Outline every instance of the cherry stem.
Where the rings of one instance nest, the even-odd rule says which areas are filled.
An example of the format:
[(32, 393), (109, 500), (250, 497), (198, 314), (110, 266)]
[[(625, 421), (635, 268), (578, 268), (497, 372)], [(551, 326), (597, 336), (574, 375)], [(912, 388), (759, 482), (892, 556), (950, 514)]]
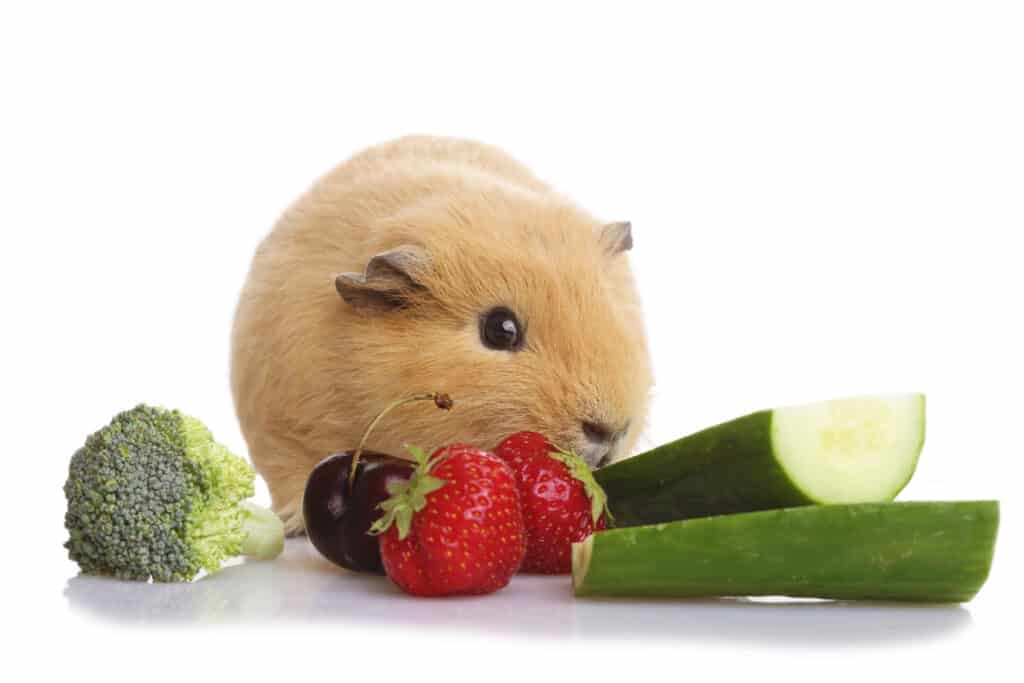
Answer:
[(454, 403), (448, 394), (436, 392), (415, 394), (395, 401), (386, 407), (377, 415), (364, 432), (358, 445), (353, 454), (352, 462), (348, 479), (349, 492), (351, 493), (360, 457), (370, 434), (383, 417), (394, 409), (406, 404), (419, 401), (430, 400), (434, 402), (437, 407), (443, 410), (451, 410)]

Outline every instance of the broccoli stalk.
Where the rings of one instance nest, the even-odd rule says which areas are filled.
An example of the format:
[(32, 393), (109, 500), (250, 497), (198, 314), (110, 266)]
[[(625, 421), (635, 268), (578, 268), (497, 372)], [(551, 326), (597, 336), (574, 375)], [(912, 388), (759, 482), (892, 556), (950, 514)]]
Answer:
[(70, 535), (65, 547), (84, 573), (106, 575), (132, 580), (189, 581), (204, 570), (215, 574), (225, 560), (242, 555), (264, 560), (278, 556), (283, 548), (283, 525), (274, 513), (244, 500), (254, 495), (255, 474), (249, 464), (218, 443), (200, 421), (176, 411), (142, 405), (117, 415), (109, 425), (90, 436), (72, 458), (64, 489), (68, 505), (64, 523)]

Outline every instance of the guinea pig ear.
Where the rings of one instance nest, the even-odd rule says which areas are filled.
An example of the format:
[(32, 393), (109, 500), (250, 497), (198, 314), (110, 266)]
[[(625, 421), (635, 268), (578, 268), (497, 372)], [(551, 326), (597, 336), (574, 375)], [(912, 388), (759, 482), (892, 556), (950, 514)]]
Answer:
[(335, 283), (337, 291), (346, 302), (355, 307), (369, 310), (386, 311), (406, 307), (412, 294), (426, 288), (416, 280), (416, 275), (428, 264), (429, 260), (425, 252), (417, 246), (403, 245), (396, 248), (373, 256), (368, 262), (364, 273), (343, 273), (336, 276)]
[(630, 250), (633, 245), (633, 241), (631, 231), (631, 223), (627, 221), (610, 223), (603, 227), (599, 238), (603, 251), (611, 257), (619, 253)]

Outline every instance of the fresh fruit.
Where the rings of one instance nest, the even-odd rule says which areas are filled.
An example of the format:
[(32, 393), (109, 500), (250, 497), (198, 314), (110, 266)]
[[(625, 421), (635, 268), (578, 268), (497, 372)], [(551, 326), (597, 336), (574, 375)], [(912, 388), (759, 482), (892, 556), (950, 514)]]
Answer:
[(350, 494), (348, 486), (353, 456), (352, 452), (337, 453), (327, 457), (314, 468), (308, 478), (303, 501), (303, 509), (306, 531), (312, 543), (324, 557), (341, 566), (352, 570), (383, 574), (378, 539), (367, 533), (373, 522), (383, 514), (377, 507), (388, 497), (387, 487), (390, 482), (408, 480), (415, 466), (409, 461), (373, 451), (362, 451), (356, 482)]
[(526, 552), (525, 531), (520, 503), (513, 472), (506, 463), (488, 451), (462, 444), (439, 448), (428, 459), (420, 448), (408, 447), (419, 465), (406, 482), (393, 482), (389, 486), (392, 496), (381, 505), (385, 513), (372, 527), (371, 533), (380, 534), (380, 550), (386, 574), (405, 592), (419, 596), (434, 596), (489, 593), (504, 587), (521, 565)]
[(595, 479), (605, 489), (618, 526), (642, 525), (695, 517), (815, 504), (891, 501), (912, 477), (924, 439), (926, 402), (920, 393), (855, 397), (758, 412), (710, 428), (596, 471)]
[(605, 528), (607, 511), (605, 493), (595, 481), (587, 464), (577, 455), (554, 446), (541, 434), (534, 432), (519, 432), (504, 439), (495, 449), (495, 454), (509, 464), (516, 477), (525, 522), (527, 551), (520, 571), (549, 574), (565, 574), (571, 572), (571, 545), (594, 532)]
[(395, 481), (404, 481), (411, 476), (416, 463), (363, 448), (371, 432), (384, 416), (393, 409), (414, 401), (431, 400), (441, 409), (450, 410), (454, 402), (445, 394), (429, 393), (415, 395), (396, 401), (385, 408), (369, 425), (356, 449), (328, 456), (313, 469), (308, 477), (303, 499), (303, 512), (306, 531), (312, 543), (324, 557), (341, 566), (351, 570), (384, 574), (378, 539), (367, 533), (373, 522), (383, 514), (378, 506), (389, 497), (388, 486)]
[(813, 506), (728, 515), (600, 532), (573, 546), (573, 580), (576, 595), (674, 597), (778, 595), (815, 598), (942, 602), (968, 602), (984, 584), (992, 561), (999, 517), (997, 501), (967, 501), (963, 502), (911, 502)]

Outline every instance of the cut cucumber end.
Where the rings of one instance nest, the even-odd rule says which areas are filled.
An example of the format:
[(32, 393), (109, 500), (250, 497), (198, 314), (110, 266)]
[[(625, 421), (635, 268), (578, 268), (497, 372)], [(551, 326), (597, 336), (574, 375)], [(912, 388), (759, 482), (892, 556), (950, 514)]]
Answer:
[(572, 573), (574, 590), (579, 588), (582, 584), (589, 569), (594, 539), (594, 535), (592, 534), (582, 541), (578, 542), (572, 544), (571, 552), (572, 558)]
[(771, 438), (778, 461), (795, 486), (811, 500), (820, 503), (890, 502), (907, 483), (913, 474), (924, 441), (925, 425), (925, 397), (921, 394), (891, 394), (854, 397), (777, 409), (772, 412)]

